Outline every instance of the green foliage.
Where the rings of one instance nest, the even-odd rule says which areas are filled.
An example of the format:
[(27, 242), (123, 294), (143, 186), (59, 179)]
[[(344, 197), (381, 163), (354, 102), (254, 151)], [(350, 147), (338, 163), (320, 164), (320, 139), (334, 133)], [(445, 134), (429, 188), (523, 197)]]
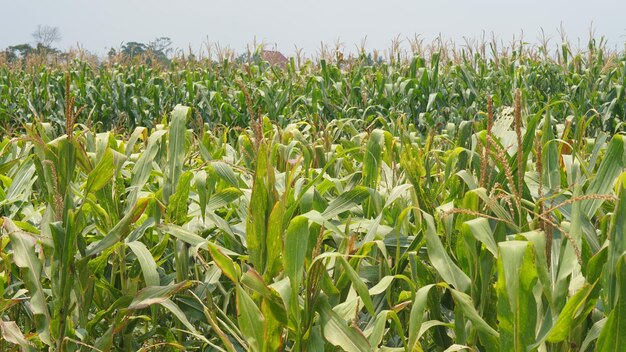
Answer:
[[(152, 101), (138, 110), (146, 118), (128, 133), (75, 123), (62, 133), (48, 123), (33, 119), (19, 139), (5, 134), (0, 141), (0, 349), (75, 351), (81, 350), (316, 351), (428, 351), (432, 350), (529, 351), (615, 351), (623, 347), (621, 329), (625, 316), (625, 150), (622, 134), (600, 132), (608, 126), (581, 112), (605, 98), (583, 94), (567, 103), (556, 99), (567, 93), (563, 69), (553, 70), (554, 62), (538, 62), (518, 85), (523, 88), (535, 85), (559, 91), (548, 99), (533, 88), (523, 89), (522, 120), (515, 121), (507, 108), (515, 96), (512, 76), (499, 77), (505, 70), (521, 75), (521, 68), (503, 58), (500, 70), (476, 60), (454, 65), (434, 55), (429, 65), (418, 57), (405, 68), (401, 63), (369, 65), (360, 62), (348, 70), (324, 61), (320, 68), (278, 70), (257, 62), (246, 74), (224, 63), (211, 69), (186, 68), (164, 80), (159, 72), (141, 66), (125, 67), (89, 87), (129, 82), (130, 106), (124, 98), (90, 102), (92, 91), (75, 82), (95, 73), (90, 67), (68, 74), (78, 101), (94, 108), (91, 117), (109, 127), (112, 109), (122, 112), (143, 99)], [(37, 105), (70, 117), (77, 115), (47, 93), (38, 98)], [(487, 134), (483, 98), (493, 89), (496, 112)], [(12, 96), (12, 114), (29, 118), (18, 106), (30, 89)], [(460, 124), (441, 129), (436, 126), (444, 108), (452, 109), (447, 121)], [(553, 85), (543, 86), (535, 72), (552, 75)], [(491, 84), (472, 78), (487, 71), (494, 73)], [(182, 76), (185, 94), (170, 86)], [(40, 79), (59, 79), (42, 68)], [(192, 106), (170, 106), (175, 100)], [(216, 88), (210, 92), (196, 80)], [(158, 85), (163, 92), (146, 93)]]
[[(623, 53), (608, 51), (602, 41), (590, 40), (587, 51), (574, 52), (573, 45), (564, 44), (563, 50), (568, 56), (546, 57), (538, 48), (520, 43), (486, 52), (484, 47), (454, 48), (442, 46), (439, 52), (425, 58), (426, 48), (417, 48), (389, 61), (375, 60), (364, 54), (344, 60), (297, 60), (281, 69), (261, 60), (242, 62), (222, 58), (197, 61), (188, 57), (169, 60), (169, 38), (159, 38), (149, 43), (127, 42), (121, 49), (122, 61), (114, 51), (109, 61), (101, 63), (64, 58), (67, 64), (45, 65), (40, 61), (22, 65), (0, 65), (0, 123), (16, 129), (38, 117), (61, 130), (64, 122), (65, 73), (69, 74), (76, 105), (83, 108), (76, 121), (101, 131), (125, 127), (132, 130), (137, 126), (155, 127), (178, 103), (194, 107), (193, 121), (201, 120), (211, 126), (246, 127), (259, 110), (283, 128), (289, 123), (314, 120), (318, 128), (335, 120), (357, 119), (364, 122), (357, 129), (374, 124), (395, 122), (401, 118), (416, 125), (421, 130), (483, 119), (486, 97), (492, 95), (497, 106), (513, 106), (515, 88), (523, 89), (528, 111), (536, 112), (557, 99), (570, 102), (552, 107), (550, 118), (561, 122), (573, 115), (573, 121), (612, 133), (623, 128), (622, 120), (626, 111), (626, 64)], [(36, 48), (18, 46), (6, 50), (7, 58), (27, 55)], [(245, 81), (247, 93), (239, 85)]]

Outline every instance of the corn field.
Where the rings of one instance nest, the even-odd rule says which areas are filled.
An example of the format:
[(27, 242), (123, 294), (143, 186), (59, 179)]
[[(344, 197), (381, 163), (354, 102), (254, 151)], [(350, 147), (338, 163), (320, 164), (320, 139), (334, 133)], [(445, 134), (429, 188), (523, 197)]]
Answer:
[(587, 51), (575, 54), (565, 45), (557, 58), (519, 51), (493, 55), (440, 55), (371, 63), (364, 55), (349, 62), (310, 61), (281, 68), (264, 63), (204, 62), (175, 63), (167, 69), (132, 63), (95, 66), (79, 60), (60, 66), (0, 67), (0, 122), (4, 125), (0, 145), (0, 351), (622, 351), (626, 345), (626, 155), (624, 135), (626, 59), (623, 53), (609, 53), (591, 43)]
[[(297, 121), (358, 119), (370, 124), (380, 120), (391, 122), (405, 116), (423, 133), (436, 126), (484, 118), (487, 97), (491, 96), (496, 107), (514, 106), (514, 89), (523, 90), (525, 107), (528, 112), (537, 112), (556, 99), (569, 102), (552, 108), (555, 118), (562, 122), (567, 116), (590, 119), (593, 127), (612, 133), (623, 130), (623, 117), (626, 112), (626, 59), (623, 53), (608, 51), (602, 42), (591, 40), (585, 52), (578, 52), (570, 44), (563, 44), (554, 60), (546, 49), (523, 46), (500, 47), (494, 43), (464, 50), (455, 50), (446, 46), (415, 48), (415, 54), (391, 56), (390, 60), (382, 61), (364, 53), (345, 60), (326, 58), (315, 60), (294, 59), (283, 69), (260, 62), (174, 60), (169, 67), (156, 67), (134, 61), (108, 62), (101, 64), (80, 60), (80, 56), (63, 64), (50, 65), (44, 60), (17, 65), (0, 64), (0, 128), (10, 132), (17, 122), (28, 123), (36, 118), (53, 124), (58, 131), (64, 129), (65, 113), (66, 76), (70, 77), (71, 93), (80, 109), (76, 120), (97, 131), (116, 130), (127, 133), (138, 126), (152, 128), (178, 104), (193, 107), (193, 120), (203, 121), (211, 126), (247, 127), (251, 118), (260, 112), (282, 127)], [(252, 93), (248, 102), (244, 93), (246, 89)]]

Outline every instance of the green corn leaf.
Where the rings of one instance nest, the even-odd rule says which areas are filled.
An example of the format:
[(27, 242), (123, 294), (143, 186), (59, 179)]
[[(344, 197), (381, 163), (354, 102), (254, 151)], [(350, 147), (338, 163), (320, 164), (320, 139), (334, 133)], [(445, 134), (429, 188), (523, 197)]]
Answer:
[(189, 199), (190, 189), (190, 184), (193, 177), (193, 173), (188, 171), (182, 174), (179, 178), (175, 193), (170, 197), (170, 201), (168, 205), (168, 220), (178, 225), (182, 225), (187, 222), (188, 206), (187, 204)]
[(127, 213), (103, 239), (88, 247), (86, 252), (86, 256), (96, 255), (111, 247), (125, 238), (130, 233), (130, 225), (136, 221), (143, 213), (150, 203), (154, 201), (151, 197), (138, 199), (137, 203), (129, 213)]
[(132, 153), (134, 149), (135, 145), (139, 139), (140, 136), (143, 136), (144, 139), (148, 137), (148, 129), (145, 127), (140, 126), (135, 128), (128, 141), (125, 147), (125, 153), (126, 157), (129, 157)]
[(34, 176), (36, 170), (31, 157), (22, 164), (13, 178), (11, 184), (5, 192), (5, 203), (11, 203), (20, 200), (26, 200), (30, 193), (28, 190), (36, 180)]
[(216, 173), (224, 180), (229, 183), (233, 187), (239, 187), (239, 180), (231, 166), (223, 162), (217, 161), (211, 163), (211, 166)]
[(267, 251), (266, 247), (267, 225), (267, 218), (269, 214), (269, 198), (270, 186), (267, 181), (268, 176), (267, 173), (268, 169), (267, 162), (267, 148), (264, 142), (262, 143), (257, 153), (256, 168), (250, 203), (246, 223), (246, 238), (250, 262), (257, 271), (264, 272), (265, 268)]
[(560, 170), (558, 150), (553, 130), (553, 126), (549, 111), (544, 116), (542, 139), (541, 143), (544, 144), (542, 148), (543, 152), (542, 160), (543, 166), (543, 181), (545, 186), (550, 193), (553, 194), (557, 192), (560, 186)]
[(359, 296), (362, 300), (368, 312), (372, 316), (376, 316), (375, 311), (373, 303), (367, 287), (362, 279), (350, 264), (344, 257), (339, 257), (338, 260), (342, 265), (355, 290)]
[(319, 312), (321, 316), (324, 338), (334, 346), (339, 346), (347, 352), (360, 352), (371, 351), (372, 349), (367, 339), (360, 330), (352, 326), (349, 326), (347, 322), (340, 317), (337, 313), (332, 310), (327, 301), (323, 301), (320, 305)]
[(498, 260), (498, 279), (496, 288), (498, 295), (498, 314), (500, 341), (500, 348), (509, 351), (524, 351), (535, 342), (535, 332), (537, 321), (537, 314), (535, 297), (533, 293), (533, 289), (538, 277), (537, 271), (534, 262), (534, 251), (530, 242), (520, 241), (508, 241), (499, 243), (500, 253)]
[(593, 294), (595, 286), (587, 284), (571, 297), (568, 300), (564, 307), (559, 314), (556, 322), (545, 339), (551, 342), (557, 342), (564, 341), (574, 329), (581, 319), (586, 318), (595, 305), (596, 300)]
[(471, 279), (455, 264), (447, 253), (437, 234), (433, 217), (427, 213), (423, 213), (423, 216), (426, 223), (426, 236), (428, 256), (433, 265), (441, 277), (447, 282), (457, 289), (463, 292), (467, 291), (471, 285)]
[[(590, 183), (586, 191), (587, 195), (600, 194), (608, 194), (614, 186), (614, 181), (623, 171), (626, 161), (624, 157), (626, 153), (623, 135), (616, 134), (610, 141), (605, 155), (600, 164), (594, 178)], [(605, 200), (599, 199), (589, 199), (581, 202), (582, 211), (588, 218), (592, 218), (593, 215)]]
[(423, 318), (427, 303), (427, 299), (431, 289), (437, 285), (432, 284), (419, 288), (415, 294), (410, 313), (409, 324), (408, 328), (409, 330), (409, 338), (408, 347), (410, 351), (414, 351), (418, 342), (418, 333), (420, 330), (423, 322)]
[(35, 347), (33, 344), (26, 340), (18, 325), (13, 321), (0, 321), (0, 331), (3, 339), (8, 342), (16, 345), (20, 346), (21, 350), (27, 352), (36, 351)]
[(455, 302), (463, 313), (473, 324), (476, 329), (481, 332), (490, 335), (494, 337), (499, 337), (499, 333), (493, 328), (486, 323), (480, 315), (474, 306), (473, 301), (470, 296), (464, 293), (454, 289), (450, 289), (450, 292)]
[(357, 187), (347, 192), (343, 193), (329, 204), (322, 214), (323, 217), (327, 219), (331, 219), (335, 217), (341, 213), (347, 211), (364, 201), (369, 195), (369, 190), (364, 187)]
[(213, 211), (225, 207), (229, 205), (240, 197), (243, 193), (237, 188), (230, 187), (221, 190), (211, 196), (206, 206), (206, 211)]
[(611, 351), (622, 351), (626, 343), (626, 334), (623, 332), (626, 325), (626, 255), (622, 255), (618, 261), (616, 273), (617, 277), (617, 303), (609, 315), (607, 320), (598, 338), (596, 351), (606, 352)]
[(191, 323), (183, 311), (173, 302), (169, 299), (167, 299), (158, 303), (171, 312), (185, 327), (197, 337), (199, 337), (205, 341), (207, 341), (196, 329)]
[(270, 214), (268, 221), (268, 229), (266, 241), (267, 255), (267, 263), (264, 275), (265, 279), (269, 281), (278, 274), (282, 266), (283, 261), (282, 258), (283, 253), (284, 225), (284, 219), (285, 207), (283, 201), (277, 201)]
[[(384, 131), (377, 129), (371, 132), (369, 139), (364, 152), (362, 174), (363, 176), (362, 185), (367, 188), (376, 189), (380, 175), (380, 171), (382, 168), (383, 159), (382, 158), (384, 143)], [(365, 202), (364, 207), (365, 213), (369, 216), (374, 215), (374, 205), (371, 199)]]
[(579, 352), (589, 351), (588, 350), (589, 345), (594, 341), (597, 340), (602, 330), (606, 323), (607, 318), (603, 318), (595, 323), (593, 325), (589, 330), (582, 343), (580, 347)]
[(155, 304), (161, 304), (178, 292), (192, 286), (192, 283), (188, 282), (182, 282), (180, 283), (164, 286), (149, 286), (139, 291), (134, 297), (128, 308), (133, 310), (140, 309), (144, 309)]
[(248, 345), (249, 351), (263, 351), (265, 342), (264, 338), (266, 326), (265, 318), (263, 316), (260, 310), (251, 298), (241, 286), (237, 284), (237, 315), (239, 327)]
[(214, 261), (222, 271), (230, 280), (234, 282), (238, 282), (241, 275), (240, 270), (237, 266), (228, 256), (224, 255), (221, 251), (216, 245), (212, 243), (208, 243), (208, 249)]
[(167, 205), (170, 196), (176, 191), (178, 180), (181, 174), (186, 150), (186, 122), (191, 113), (191, 109), (185, 106), (177, 105), (173, 110), (171, 114), (171, 120), (169, 128), (169, 136), (167, 160), (168, 169), (166, 180), (163, 191), (163, 199)]
[(299, 287), (304, 267), (305, 259), (309, 238), (308, 218), (301, 216), (295, 217), (297, 218), (292, 219), (286, 231), (285, 243), (283, 256), (284, 260), (284, 266), (285, 274), (290, 278), (292, 287), (295, 288)]
[(484, 218), (477, 218), (472, 220), (464, 222), (463, 227), (464, 231), (471, 233), (477, 240), (481, 242), (490, 253), (495, 257), (496, 259), (498, 255), (497, 250), (497, 246), (494, 235), (491, 229), (488, 219)]
[(113, 153), (111, 149), (107, 148), (98, 163), (89, 174), (85, 186), (85, 194), (93, 193), (97, 192), (109, 183), (115, 172), (115, 167)]
[(611, 220), (609, 228), (609, 241), (610, 245), (608, 251), (608, 256), (604, 273), (604, 289), (608, 299), (608, 308), (610, 309), (615, 305), (618, 298), (619, 284), (619, 275), (617, 270), (618, 262), (622, 256), (626, 251), (626, 239), (623, 237), (626, 232), (626, 172), (620, 176), (619, 181), (617, 186), (619, 191), (619, 200), (615, 207), (614, 214)]
[(200, 208), (202, 221), (204, 221), (206, 214), (206, 209), (208, 196), (207, 185), (207, 173), (203, 170), (201, 170), (194, 175), (195, 190), (198, 195), (198, 201)]
[(209, 251), (209, 246), (216, 246), (219, 250), (227, 255), (236, 256), (240, 254), (227, 249), (216, 244), (208, 241), (204, 238), (179, 226), (171, 224), (167, 224), (163, 225), (159, 225), (158, 230), (163, 233), (166, 233), (188, 244), (192, 247), (197, 248), (201, 248)]
[(160, 131), (156, 131), (149, 136), (147, 146), (132, 169), (132, 177), (130, 183), (130, 193), (127, 200), (127, 206), (126, 211), (129, 211), (137, 199), (142, 188), (148, 180), (153, 169), (153, 162), (154, 162), (158, 152), (160, 143), (163, 137), (167, 131), (162, 130)]
[(32, 312), (39, 337), (45, 342), (50, 344), (49, 336), (47, 329), (51, 319), (42, 284), (41, 275), (43, 267), (41, 260), (37, 256), (35, 248), (36, 239), (30, 235), (17, 229), (8, 218), (3, 218), (3, 227), (8, 232), (14, 254), (13, 259), (15, 265), (23, 271), (23, 280), (25, 285), (29, 292), (30, 298), (30, 303), (29, 308)]
[(160, 285), (159, 275), (157, 271), (157, 265), (152, 255), (144, 243), (137, 241), (125, 243), (133, 252), (139, 261), (143, 277), (147, 286), (156, 286)]

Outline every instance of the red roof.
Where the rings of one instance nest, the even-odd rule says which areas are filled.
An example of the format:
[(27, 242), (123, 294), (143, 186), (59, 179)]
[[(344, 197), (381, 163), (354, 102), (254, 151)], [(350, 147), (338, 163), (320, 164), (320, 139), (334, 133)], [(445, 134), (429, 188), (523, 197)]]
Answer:
[(282, 67), (286, 66), (289, 61), (282, 53), (278, 51), (268, 50), (262, 50), (261, 55), (262, 59), (266, 61), (272, 65), (280, 66)]

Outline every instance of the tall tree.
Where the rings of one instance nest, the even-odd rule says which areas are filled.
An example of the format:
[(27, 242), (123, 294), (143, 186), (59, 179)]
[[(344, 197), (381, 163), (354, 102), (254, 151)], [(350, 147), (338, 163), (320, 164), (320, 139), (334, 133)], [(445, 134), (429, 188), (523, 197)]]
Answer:
[(121, 51), (124, 55), (126, 55), (131, 58), (137, 56), (144, 54), (147, 50), (148, 49), (146, 45), (146, 44), (138, 42), (128, 42), (122, 46)]
[(60, 41), (62, 38), (59, 28), (51, 26), (45, 25), (39, 25), (36, 30), (32, 33), (32, 37), (37, 45), (37, 47), (41, 47), (50, 48), (52, 43)]

